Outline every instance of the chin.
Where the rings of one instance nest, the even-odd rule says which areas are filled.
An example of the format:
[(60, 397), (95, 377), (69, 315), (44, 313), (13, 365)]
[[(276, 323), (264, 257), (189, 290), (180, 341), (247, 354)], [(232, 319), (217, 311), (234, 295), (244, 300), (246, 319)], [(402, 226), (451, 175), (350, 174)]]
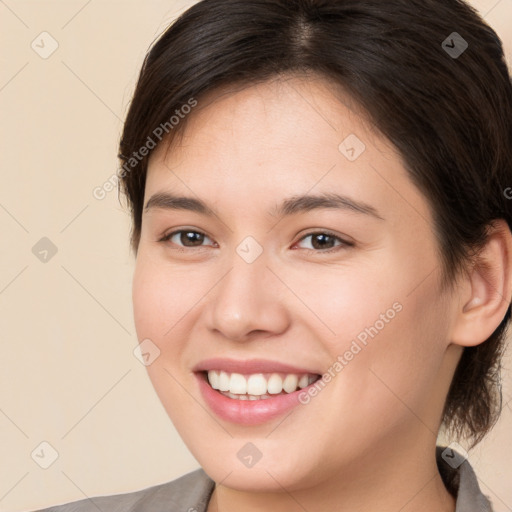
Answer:
[[(212, 452), (208, 452), (208, 456), (196, 457), (204, 471), (216, 482), (226, 487), (245, 492), (282, 492), (284, 487), (288, 491), (306, 488), (315, 484), (315, 480), (321, 480), (321, 476), (314, 467), (318, 468), (320, 463), (313, 465), (310, 472), (304, 464), (304, 460), (292, 460), (282, 453), (274, 452), (274, 456), (265, 458), (264, 456), (251, 467), (246, 467), (238, 458), (234, 458), (233, 464), (228, 462), (233, 457), (219, 456), (212, 456)], [(311, 475), (316, 472), (316, 479)], [(246, 442), (238, 442), (243, 446)]]

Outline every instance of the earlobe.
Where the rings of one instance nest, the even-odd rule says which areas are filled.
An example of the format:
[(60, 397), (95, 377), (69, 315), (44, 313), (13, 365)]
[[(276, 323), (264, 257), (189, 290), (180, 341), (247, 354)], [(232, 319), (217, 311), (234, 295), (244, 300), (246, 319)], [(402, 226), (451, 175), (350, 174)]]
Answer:
[(460, 304), (463, 306), (457, 314), (451, 335), (451, 343), (463, 346), (476, 346), (489, 338), (502, 321), (510, 304), (512, 292), (512, 235), (507, 224), (502, 218), (493, 222), (489, 229), (487, 241), (485, 245), (477, 255), (473, 266), (465, 280), (464, 284), (461, 288)]

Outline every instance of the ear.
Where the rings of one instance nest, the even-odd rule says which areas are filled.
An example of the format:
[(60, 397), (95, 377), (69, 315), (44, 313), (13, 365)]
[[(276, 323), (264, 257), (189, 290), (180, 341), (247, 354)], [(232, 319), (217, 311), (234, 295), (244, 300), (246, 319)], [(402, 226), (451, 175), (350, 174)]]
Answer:
[(492, 222), (489, 226), (487, 242), (483, 248), (478, 253), (472, 266), (459, 289), (460, 299), (456, 318), (452, 328), (450, 341), (454, 344), (464, 346), (475, 346), (487, 340), (503, 320), (512, 299), (512, 235), (505, 219), (499, 219)]

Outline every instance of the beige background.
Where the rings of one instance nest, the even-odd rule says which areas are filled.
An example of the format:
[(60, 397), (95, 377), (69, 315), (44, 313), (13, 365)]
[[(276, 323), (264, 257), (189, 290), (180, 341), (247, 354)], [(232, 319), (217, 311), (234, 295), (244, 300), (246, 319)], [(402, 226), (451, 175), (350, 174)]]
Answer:
[[(0, 233), (0, 326), (2, 354), (0, 372), (0, 511), (23, 511), (98, 495), (125, 492), (167, 481), (198, 467), (177, 434), (155, 394), (143, 366), (132, 354), (137, 343), (131, 309), (131, 279), (134, 263), (128, 245), (129, 217), (120, 204), (115, 190), (101, 200), (93, 198), (92, 190), (107, 181), (117, 169), (117, 143), (126, 110), (142, 60), (149, 45), (191, 1), (40, 1), (0, 0), (1, 65), (0, 70), (1, 144)], [(486, 441), (469, 454), (485, 492), (492, 497), (497, 512), (512, 511), (512, 401), (504, 409), (502, 419)], [(512, 63), (512, 0), (473, 2), (503, 39)], [(44, 236), (58, 249), (44, 264), (31, 250)], [(505, 401), (512, 400), (512, 358), (506, 359)], [(38, 465), (50, 462), (51, 449), (41, 443), (50, 443), (59, 456), (46, 470)], [(47, 58), (43, 57), (58, 42), (58, 49)]]

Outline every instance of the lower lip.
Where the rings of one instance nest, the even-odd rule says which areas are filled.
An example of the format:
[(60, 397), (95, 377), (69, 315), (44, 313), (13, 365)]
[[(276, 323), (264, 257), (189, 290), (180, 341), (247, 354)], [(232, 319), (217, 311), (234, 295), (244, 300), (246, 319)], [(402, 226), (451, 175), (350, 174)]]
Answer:
[(268, 399), (250, 400), (244, 400), (232, 399), (213, 389), (206, 380), (206, 376), (202, 373), (196, 373), (199, 383), (200, 390), (204, 399), (212, 411), (223, 420), (244, 425), (251, 425), (260, 424), (268, 421), (280, 416), (301, 403), (299, 400), (299, 394), (307, 390), (314, 383), (307, 387), (288, 394), (280, 394)]

